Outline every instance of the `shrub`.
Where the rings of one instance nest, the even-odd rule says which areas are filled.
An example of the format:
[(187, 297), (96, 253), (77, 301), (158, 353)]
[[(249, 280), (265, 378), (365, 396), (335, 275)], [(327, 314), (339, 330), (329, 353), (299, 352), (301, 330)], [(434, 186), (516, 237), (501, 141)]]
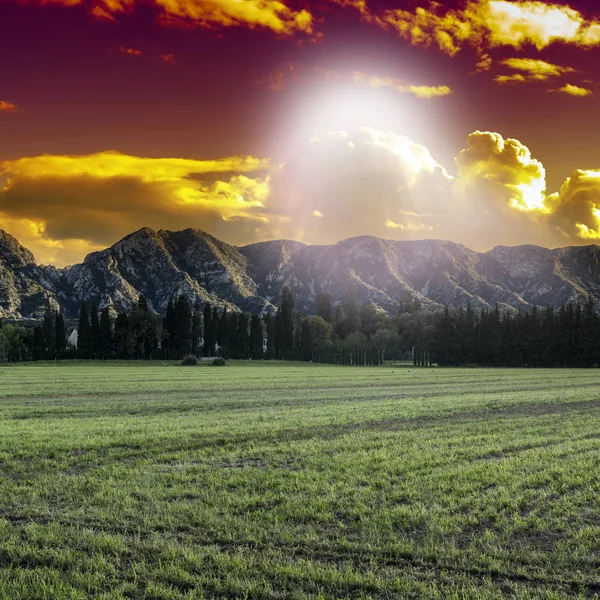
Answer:
[(221, 357), (216, 357), (212, 362), (212, 366), (224, 366), (226, 365), (226, 361)]
[(189, 354), (184, 357), (181, 363), (181, 365), (186, 366), (194, 366), (198, 364), (198, 360), (196, 356), (192, 354)]

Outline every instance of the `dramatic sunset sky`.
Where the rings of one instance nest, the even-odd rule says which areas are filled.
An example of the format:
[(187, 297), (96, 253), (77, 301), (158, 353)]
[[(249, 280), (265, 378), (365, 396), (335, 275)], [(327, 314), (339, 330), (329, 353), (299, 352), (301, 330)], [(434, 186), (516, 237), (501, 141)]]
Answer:
[(525, 243), (555, 246), (596, 243), (600, 233), (600, 3), (573, 0), (566, 4), (537, 1), (473, 0), (454, 2), (351, 0), (300, 1), (290, 0), (0, 0), (0, 227), (16, 236), (42, 262), (62, 265), (75, 262), (143, 226), (168, 229), (200, 228), (236, 245), (284, 237), (317, 244), (365, 234), (394, 239), (442, 238), (457, 241), (478, 250)]

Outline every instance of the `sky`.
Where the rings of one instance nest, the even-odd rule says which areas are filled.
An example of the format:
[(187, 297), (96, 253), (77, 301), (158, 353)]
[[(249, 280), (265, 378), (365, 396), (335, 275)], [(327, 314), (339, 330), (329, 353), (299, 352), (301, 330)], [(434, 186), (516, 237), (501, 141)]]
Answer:
[(196, 226), (235, 246), (282, 237), (321, 245), (364, 234), (399, 240), (434, 238), (452, 240), (482, 252), (498, 245), (537, 244), (550, 247), (596, 243), (600, 236), (600, 7), (596, 1), (570, 1), (465, 0), (461, 2), (431, 2), (427, 0), (325, 0), (319, 3), (290, 0), (0, 0), (0, 227), (17, 237), (43, 263), (68, 265), (142, 227), (177, 230)]

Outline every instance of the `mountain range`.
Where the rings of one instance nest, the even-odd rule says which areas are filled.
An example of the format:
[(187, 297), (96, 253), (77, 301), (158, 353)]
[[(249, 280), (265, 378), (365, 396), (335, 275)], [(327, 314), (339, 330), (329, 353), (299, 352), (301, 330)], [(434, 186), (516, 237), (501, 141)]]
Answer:
[(0, 316), (19, 319), (41, 317), (48, 301), (55, 307), (60, 306), (68, 317), (75, 317), (82, 301), (125, 311), (144, 293), (152, 310), (164, 314), (169, 298), (184, 294), (194, 303), (208, 303), (251, 312), (275, 311), (284, 285), (292, 287), (298, 310), (314, 314), (316, 293), (331, 292), (334, 302), (342, 302), (350, 286), (354, 286), (359, 301), (369, 300), (389, 311), (395, 311), (399, 300), (409, 292), (423, 303), (454, 306), (469, 303), (478, 307), (498, 304), (526, 310), (534, 306), (560, 305), (569, 301), (584, 301), (590, 295), (600, 300), (600, 247), (595, 245), (548, 249), (536, 246), (497, 247), (481, 254), (459, 244), (442, 240), (392, 241), (366, 236), (348, 239), (333, 245), (310, 245), (286, 240), (262, 242), (240, 247), (230, 245), (197, 228), (174, 232), (142, 228), (103, 250), (89, 254), (81, 264), (62, 268), (37, 264), (33, 255), (8, 233), (0, 230)]

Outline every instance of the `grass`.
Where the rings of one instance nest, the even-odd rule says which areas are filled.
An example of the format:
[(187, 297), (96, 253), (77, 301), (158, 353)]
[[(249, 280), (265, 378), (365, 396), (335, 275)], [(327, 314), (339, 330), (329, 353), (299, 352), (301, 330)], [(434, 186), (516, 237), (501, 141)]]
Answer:
[(303, 598), (548, 599), (600, 597), (600, 371), (370, 368), (255, 364), (217, 368), (166, 365), (41, 365), (0, 367), (0, 599), (104, 599)]

